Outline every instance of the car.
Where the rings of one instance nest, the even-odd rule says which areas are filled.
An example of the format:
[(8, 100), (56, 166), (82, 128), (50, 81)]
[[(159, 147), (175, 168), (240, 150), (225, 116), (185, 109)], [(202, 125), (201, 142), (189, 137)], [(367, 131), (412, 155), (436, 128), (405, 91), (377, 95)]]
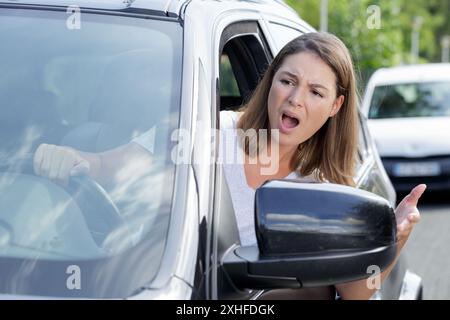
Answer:
[(363, 111), (368, 118), (368, 125), (376, 144), (384, 166), (393, 183), (396, 190), (400, 192), (407, 192), (420, 183), (425, 183), (430, 191), (444, 191), (450, 189), (450, 142), (447, 138), (450, 134), (450, 74), (450, 64), (446, 63), (415, 65), (378, 69), (369, 80), (363, 102)]
[[(256, 191), (256, 213), (258, 246), (241, 246), (230, 195), (217, 159), (219, 116), (220, 110), (233, 110), (247, 100), (270, 61), (287, 42), (304, 33), (316, 31), (281, 1), (257, 0), (223, 1), (203, 0), (108, 1), (78, 0), (76, 5), (66, 0), (0, 0), (0, 65), (0, 164), (0, 298), (215, 299), (259, 299), (272, 289), (324, 286), (373, 276), (392, 262), (396, 251), (395, 193), (368, 132), (364, 116), (359, 114), (360, 134), (356, 188), (331, 184), (307, 184), (294, 181), (268, 181)], [(146, 139), (151, 146), (152, 164), (131, 158), (124, 159), (123, 171), (111, 172), (113, 183), (104, 185), (87, 176), (73, 176), (67, 185), (34, 175), (33, 154), (41, 143), (69, 146), (87, 152), (101, 152), (123, 145), (136, 138)], [(394, 270), (373, 299), (416, 299), (421, 297), (422, 279), (410, 270), (401, 255)]]

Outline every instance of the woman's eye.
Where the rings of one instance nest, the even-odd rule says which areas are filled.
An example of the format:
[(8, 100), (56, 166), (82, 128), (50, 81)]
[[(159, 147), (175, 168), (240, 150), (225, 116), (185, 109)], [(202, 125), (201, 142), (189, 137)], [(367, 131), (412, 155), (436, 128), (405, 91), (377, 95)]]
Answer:
[(323, 97), (318, 91), (314, 90), (310, 91), (314, 94), (312, 95), (318, 96), (322, 98)]
[(286, 85), (290, 85), (293, 83), (290, 81), (285, 79), (281, 79), (281, 83)]

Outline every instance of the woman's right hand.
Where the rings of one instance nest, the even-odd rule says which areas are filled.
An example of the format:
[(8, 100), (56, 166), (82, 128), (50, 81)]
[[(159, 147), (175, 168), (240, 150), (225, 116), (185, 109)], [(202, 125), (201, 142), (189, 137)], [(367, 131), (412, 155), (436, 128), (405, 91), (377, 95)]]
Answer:
[(40, 144), (34, 155), (33, 164), (35, 174), (41, 176), (51, 179), (51, 180), (60, 184), (67, 185), (70, 176), (89, 174), (91, 168), (88, 160), (78, 151), (69, 147), (45, 144)]

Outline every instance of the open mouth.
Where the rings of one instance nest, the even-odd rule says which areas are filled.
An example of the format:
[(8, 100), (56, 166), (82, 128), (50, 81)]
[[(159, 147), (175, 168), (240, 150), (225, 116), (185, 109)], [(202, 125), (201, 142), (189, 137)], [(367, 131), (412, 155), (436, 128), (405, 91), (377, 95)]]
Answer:
[(291, 130), (298, 126), (300, 122), (299, 119), (292, 115), (290, 114), (284, 113), (282, 114), (281, 123), (284, 129)]

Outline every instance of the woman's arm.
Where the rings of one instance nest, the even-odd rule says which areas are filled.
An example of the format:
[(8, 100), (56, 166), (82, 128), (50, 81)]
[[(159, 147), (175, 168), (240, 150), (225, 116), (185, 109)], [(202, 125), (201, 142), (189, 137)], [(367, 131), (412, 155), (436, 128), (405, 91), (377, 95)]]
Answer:
[(151, 163), (151, 154), (145, 149), (137, 143), (131, 142), (127, 144), (101, 153), (93, 153), (83, 152), (70, 147), (42, 144), (37, 149), (34, 156), (34, 169), (36, 174), (42, 176), (46, 177), (58, 183), (65, 185), (68, 183), (69, 177), (83, 174), (87, 174), (91, 176), (103, 186), (107, 186), (114, 182), (121, 173), (133, 174), (142, 168), (149, 168)]
[[(417, 204), (419, 199), (425, 190), (427, 185), (422, 184), (415, 187), (401, 202), (395, 211), (397, 226), (397, 253), (395, 258), (389, 267), (381, 273), (381, 283), (387, 277), (394, 267), (396, 263), (401, 251), (405, 245), (412, 231), (414, 224), (420, 222), (420, 214), (417, 208)], [(376, 289), (369, 288), (367, 284), (367, 279), (355, 281), (346, 283), (338, 284), (335, 287), (342, 299), (351, 300), (357, 300), (368, 299), (375, 293)]]

